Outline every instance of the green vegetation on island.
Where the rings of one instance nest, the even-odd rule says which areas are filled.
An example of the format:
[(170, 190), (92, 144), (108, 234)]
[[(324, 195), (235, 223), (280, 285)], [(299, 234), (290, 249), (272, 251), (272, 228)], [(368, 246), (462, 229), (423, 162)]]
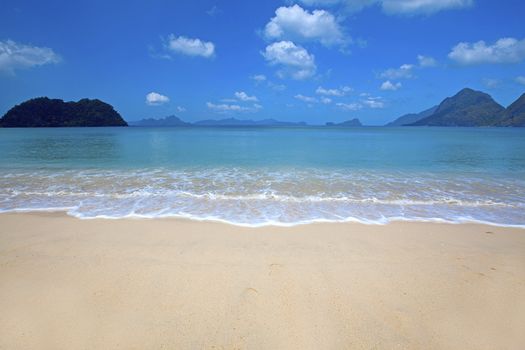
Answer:
[(97, 99), (82, 99), (77, 102), (65, 102), (60, 99), (50, 99), (46, 97), (39, 97), (24, 102), (10, 109), (0, 120), (0, 127), (91, 127), (114, 126), (127, 126), (126, 122), (114, 108), (110, 105)]

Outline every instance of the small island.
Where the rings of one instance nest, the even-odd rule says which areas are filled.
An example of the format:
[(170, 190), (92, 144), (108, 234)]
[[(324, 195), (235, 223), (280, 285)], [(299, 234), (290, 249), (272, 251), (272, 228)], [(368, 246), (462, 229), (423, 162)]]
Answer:
[(0, 120), (0, 127), (92, 127), (115, 126), (127, 126), (127, 123), (121, 116), (111, 105), (97, 99), (82, 99), (77, 102), (65, 102), (60, 99), (50, 99), (46, 97), (39, 97), (24, 102), (10, 109)]

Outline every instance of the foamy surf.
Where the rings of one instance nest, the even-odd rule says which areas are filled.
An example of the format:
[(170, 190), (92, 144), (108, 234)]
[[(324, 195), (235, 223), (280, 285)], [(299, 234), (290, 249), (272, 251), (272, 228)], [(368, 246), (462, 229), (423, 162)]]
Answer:
[(74, 170), (3, 171), (0, 177), (0, 212), (62, 211), (80, 219), (161, 218), (180, 218), (203, 221), (211, 221), (251, 227), (269, 226), (290, 226), (322, 222), (355, 222), (381, 225), (394, 221), (444, 222), (451, 223), (480, 223), (502, 226), (525, 227), (525, 181), (516, 179), (497, 179), (479, 174), (466, 174), (386, 171), (350, 171), (346, 169), (294, 169), (192, 168), (177, 170), (162, 168), (125, 170), (90, 169)]

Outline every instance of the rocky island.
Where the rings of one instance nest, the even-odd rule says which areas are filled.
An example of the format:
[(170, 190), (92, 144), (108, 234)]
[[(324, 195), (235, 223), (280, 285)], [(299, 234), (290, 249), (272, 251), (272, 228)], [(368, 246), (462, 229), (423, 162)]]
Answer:
[(114, 126), (126, 126), (128, 125), (118, 112), (110, 105), (97, 99), (82, 99), (77, 102), (65, 102), (60, 99), (50, 99), (46, 97), (39, 97), (24, 102), (10, 109), (0, 120), (0, 127), (91, 127)]

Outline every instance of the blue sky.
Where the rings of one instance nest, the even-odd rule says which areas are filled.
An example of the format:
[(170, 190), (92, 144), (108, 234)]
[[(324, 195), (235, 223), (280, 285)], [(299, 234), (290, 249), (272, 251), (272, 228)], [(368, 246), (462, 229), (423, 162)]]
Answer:
[(314, 0), (280, 1), (43, 1), (3, 0), (0, 5), (0, 114), (24, 100), (39, 96), (75, 100), (85, 97), (101, 99), (111, 104), (128, 120), (175, 114), (187, 121), (212, 118), (303, 120), (314, 124), (358, 118), (365, 124), (380, 125), (408, 112), (417, 112), (432, 106), (466, 86), (488, 92), (505, 107), (525, 91), (525, 5), (522, 1), (460, 0)]

